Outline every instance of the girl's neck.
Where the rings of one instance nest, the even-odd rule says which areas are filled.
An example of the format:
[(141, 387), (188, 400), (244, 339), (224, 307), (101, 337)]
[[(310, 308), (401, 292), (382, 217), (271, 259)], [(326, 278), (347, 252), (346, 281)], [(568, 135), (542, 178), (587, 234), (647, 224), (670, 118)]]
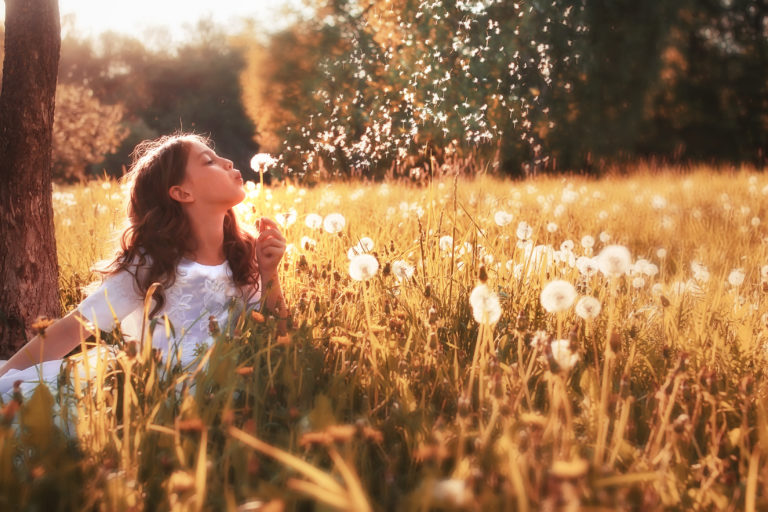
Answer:
[(195, 248), (192, 254), (188, 256), (192, 260), (204, 265), (217, 265), (223, 263), (226, 259), (223, 246), (224, 236), (223, 224), (225, 213), (215, 213), (207, 212), (200, 214), (190, 211), (187, 212), (190, 220), (195, 241)]

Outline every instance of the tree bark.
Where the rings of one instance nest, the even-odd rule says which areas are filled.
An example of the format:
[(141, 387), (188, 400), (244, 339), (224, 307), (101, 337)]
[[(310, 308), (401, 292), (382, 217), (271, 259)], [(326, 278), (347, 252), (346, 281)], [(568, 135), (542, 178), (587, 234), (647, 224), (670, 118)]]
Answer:
[(5, 50), (0, 98), (0, 359), (9, 356), (31, 337), (31, 325), (37, 316), (57, 317), (62, 313), (58, 293), (58, 272), (51, 192), (51, 149), (55, 94), (61, 41), (58, 0), (5, 0)]

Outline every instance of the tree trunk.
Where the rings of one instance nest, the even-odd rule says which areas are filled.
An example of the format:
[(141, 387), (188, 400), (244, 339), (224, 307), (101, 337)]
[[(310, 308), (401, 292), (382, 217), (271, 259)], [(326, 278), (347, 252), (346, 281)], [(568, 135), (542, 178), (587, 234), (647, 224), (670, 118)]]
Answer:
[(0, 99), (0, 357), (7, 357), (18, 349), (31, 335), (30, 326), (37, 316), (57, 317), (61, 312), (58, 291), (58, 272), (51, 193), (51, 150), (55, 92), (61, 39), (58, 0), (5, 0), (5, 51)]

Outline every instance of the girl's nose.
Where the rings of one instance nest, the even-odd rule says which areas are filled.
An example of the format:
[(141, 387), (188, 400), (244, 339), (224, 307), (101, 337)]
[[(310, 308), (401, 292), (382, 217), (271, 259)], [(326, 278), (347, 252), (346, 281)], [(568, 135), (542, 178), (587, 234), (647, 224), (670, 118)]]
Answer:
[(233, 167), (233, 163), (231, 160), (227, 159), (225, 159), (225, 165), (227, 169), (232, 169)]

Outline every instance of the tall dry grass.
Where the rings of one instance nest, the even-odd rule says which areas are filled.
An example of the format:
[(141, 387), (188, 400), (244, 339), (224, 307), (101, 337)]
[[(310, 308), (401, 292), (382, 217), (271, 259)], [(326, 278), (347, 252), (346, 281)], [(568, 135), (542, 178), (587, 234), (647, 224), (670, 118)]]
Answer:
[[(217, 342), (192, 369), (173, 368), (141, 345), (108, 332), (95, 342), (118, 349), (117, 359), (96, 364), (89, 375), (50, 391), (40, 388), (16, 410), (7, 403), (0, 433), (0, 504), (3, 508), (57, 501), (70, 508), (113, 510), (299, 510), (311, 503), (347, 510), (551, 510), (602, 507), (627, 510), (760, 509), (768, 506), (768, 417), (765, 376), (768, 278), (767, 178), (749, 171), (700, 170), (637, 171), (596, 181), (574, 176), (511, 182), (483, 176), (471, 181), (446, 178), (420, 187), (404, 184), (328, 184), (309, 189), (251, 187), (239, 214), (246, 224), (263, 215), (282, 220), (290, 244), (280, 276), (293, 314), (288, 337), (277, 336), (274, 319), (251, 313), (218, 328)], [(117, 184), (106, 182), (56, 190), (56, 221), (63, 309), (76, 306), (93, 262), (110, 254), (110, 240), (122, 221), (122, 192)], [(555, 279), (571, 283), (581, 296), (592, 296), (601, 303), (601, 312), (591, 321), (578, 316), (573, 306), (552, 314), (541, 304), (541, 290)], [(614, 279), (590, 270), (589, 260), (609, 245), (624, 245), (632, 255), (632, 272)], [(350, 278), (348, 251), (369, 236), (380, 268), (369, 281)], [(501, 316), (494, 323), (477, 322), (468, 298), (481, 279), (500, 300)], [(307, 215), (339, 212), (347, 219), (343, 231), (334, 235), (305, 225)]]

